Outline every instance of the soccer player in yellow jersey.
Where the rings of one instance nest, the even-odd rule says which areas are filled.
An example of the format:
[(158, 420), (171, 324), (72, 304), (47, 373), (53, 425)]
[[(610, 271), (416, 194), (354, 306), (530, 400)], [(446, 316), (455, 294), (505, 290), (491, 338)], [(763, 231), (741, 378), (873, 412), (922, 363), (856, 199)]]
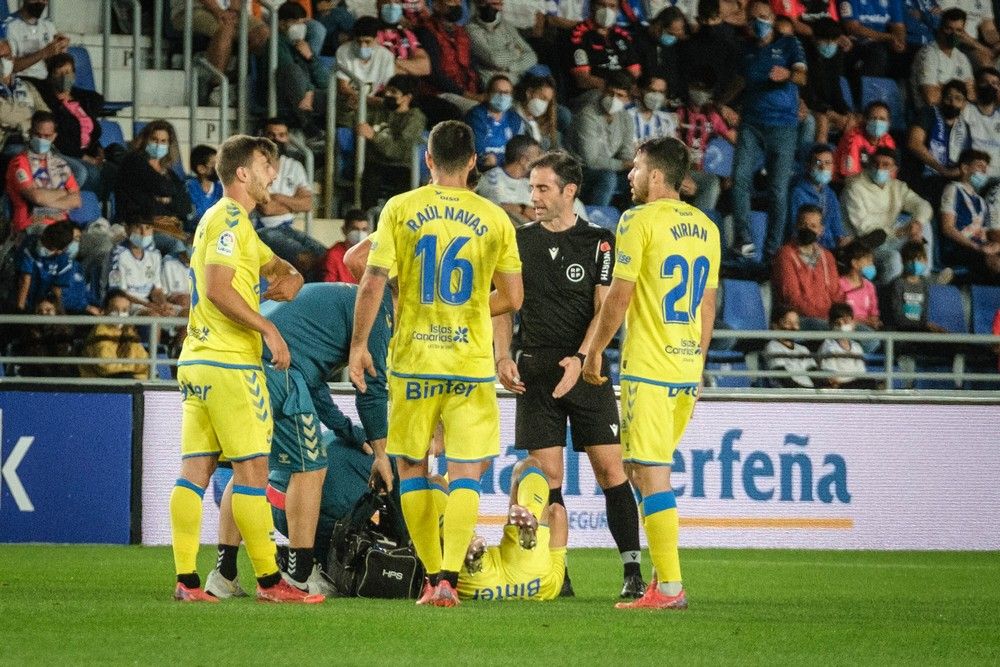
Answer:
[[(431, 184), (391, 198), (382, 211), (358, 293), (349, 363), (351, 382), (365, 392), (365, 374), (376, 375), (367, 342), (391, 268), (397, 272), (399, 297), (396, 327), (391, 344), (388, 385), (390, 403), (386, 451), (376, 451), (376, 469), (388, 468), (388, 455), (396, 458), (400, 481), (401, 503), (406, 524), (428, 575), (419, 604), (457, 605), (457, 578), (477, 522), (481, 474), (499, 451), (499, 414), (495, 392), (491, 317), (519, 308), (523, 297), (519, 259), (513, 226), (504, 210), (466, 188), (467, 178), (476, 161), (472, 129), (459, 121), (448, 121), (437, 124), (430, 133), (426, 160), (431, 173)], [(427, 453), (432, 434), (439, 421), (444, 425), (450, 491), (441, 527), (428, 480)]]
[(262, 335), (272, 353), (273, 365), (280, 370), (289, 368), (290, 353), (276, 326), (259, 314), (261, 275), (270, 282), (264, 297), (281, 301), (293, 298), (303, 283), (302, 277), (258, 239), (247, 212), (269, 199), (268, 188), (275, 177), (276, 147), (267, 139), (238, 135), (225, 140), (218, 153), (217, 170), (224, 189), (224, 197), (204, 214), (196, 231), (190, 269), (191, 301), (188, 331), (179, 360), (178, 379), (183, 399), (181, 472), (170, 498), (172, 541), (177, 579), (175, 599), (187, 601), (218, 601), (203, 591), (196, 567), (202, 512), (202, 495), (221, 455), (233, 463), (234, 473), (232, 509), (258, 579), (257, 597), (267, 601), (321, 602), (323, 596), (310, 596), (289, 586), (281, 578), (277, 565), (271, 512), (265, 497), (273, 422), (261, 364)]
[(621, 422), (623, 459), (630, 477), (642, 496), (640, 507), (655, 574), (643, 597), (633, 602), (616, 604), (617, 608), (686, 609), (686, 594), (682, 586), (678, 550), (678, 515), (669, 477), (673, 456), (690, 418), (701, 387), (704, 357), (710, 343), (715, 315), (721, 240), (716, 226), (699, 210), (679, 200), (678, 190), (689, 169), (688, 149), (675, 138), (652, 139), (639, 146), (629, 178), (633, 198), (638, 205), (622, 214), (617, 230), (616, 259), (612, 283), (600, 313), (598, 328), (582, 371), (586, 382), (602, 384), (600, 361), (604, 350), (625, 319), (626, 326), (621, 365)]

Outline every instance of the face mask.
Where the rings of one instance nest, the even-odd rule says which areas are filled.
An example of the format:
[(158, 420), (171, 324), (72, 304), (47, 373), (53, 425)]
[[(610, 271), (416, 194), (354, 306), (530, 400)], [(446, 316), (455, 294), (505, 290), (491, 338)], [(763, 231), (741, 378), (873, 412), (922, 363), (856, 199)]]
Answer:
[(660, 44), (665, 47), (670, 47), (674, 45), (678, 40), (678, 39), (674, 34), (665, 33), (660, 36)]
[(306, 35), (306, 25), (301, 23), (297, 23), (288, 27), (287, 34), (288, 39), (294, 43), (304, 40)]
[(24, 5), (24, 9), (27, 14), (33, 18), (36, 19), (40, 18), (44, 12), (46, 7), (46, 3), (38, 2), (32, 2)]
[(871, 172), (872, 176), (871, 176), (874, 183), (881, 186), (888, 183), (891, 177), (890, 170), (884, 169), (876, 169)]
[(821, 42), (817, 44), (817, 49), (821, 57), (825, 59), (830, 59), (837, 53), (838, 47), (836, 42)]
[(29, 147), (32, 152), (38, 154), (44, 154), (49, 152), (52, 144), (51, 140), (41, 138), (36, 136), (32, 136), (29, 141)]
[(14, 66), (13, 60), (6, 58), (2, 58), (0, 61), (0, 76), (5, 79), (9, 77), (13, 74)]
[(844, 332), (853, 332), (855, 329), (855, 325), (852, 321), (851, 323), (844, 323), (838, 326), (837, 325), (837, 330)]
[(960, 36), (956, 33), (952, 33), (950, 34), (944, 35), (944, 43), (946, 47), (954, 49), (958, 47), (960, 43)]
[(460, 20), (462, 16), (462, 8), (459, 4), (454, 6), (449, 6), (445, 11), (443, 15), (444, 19), (449, 22), (454, 23)]
[(815, 168), (811, 172), (814, 182), (820, 185), (826, 185), (830, 183), (832, 179), (832, 170)]
[(479, 8), (479, 16), (482, 21), (488, 24), (496, 23), (499, 13), (497, 9), (488, 5), (485, 5)]
[(814, 244), (818, 237), (815, 231), (805, 227), (797, 228), (796, 239), (800, 246), (806, 246)]
[[(123, 311), (114, 310), (116, 311), (108, 311), (107, 316), (126, 318), (130, 314), (127, 310)], [(119, 326), (118, 324), (114, 326)]]
[(39, 256), (43, 258), (47, 258), (51, 257), (56, 254), (55, 251), (51, 250), (44, 246), (39, 243), (37, 251)]
[(380, 15), (383, 22), (390, 25), (397, 25), (400, 21), (403, 15), (403, 9), (401, 4), (384, 4), (380, 10)]
[(987, 174), (980, 172), (975, 172), (970, 175), (970, 183), (974, 189), (978, 191), (982, 189), (986, 184), (988, 180)]
[(74, 259), (77, 255), (79, 251), (80, 244), (78, 240), (73, 240), (66, 248), (64, 252), (70, 259)]
[(862, 276), (866, 279), (870, 281), (874, 280), (877, 274), (876, 268), (872, 263), (861, 268), (860, 272)]
[(357, 53), (360, 59), (365, 61), (370, 60), (373, 54), (373, 47), (368, 46), (357, 45)]
[(689, 90), (689, 96), (692, 103), (698, 106), (703, 106), (707, 104), (711, 101), (711, 92), (704, 90)]
[(536, 118), (541, 116), (549, 109), (549, 101), (541, 98), (532, 98), (527, 103), (527, 110), (531, 116)]
[(160, 160), (167, 156), (169, 145), (151, 142), (146, 143), (146, 152), (149, 157), (156, 160)]
[(992, 104), (996, 101), (997, 95), (996, 89), (991, 85), (976, 86), (977, 102), (987, 105)]
[(882, 137), (888, 132), (889, 126), (888, 121), (876, 119), (873, 119), (866, 122), (866, 131), (870, 137), (871, 136), (877, 139)]
[(648, 92), (643, 97), (643, 103), (647, 109), (655, 111), (661, 108), (665, 101), (666, 97), (664, 93), (656, 92)]
[(606, 96), (601, 99), (601, 103), (603, 108), (608, 114), (613, 115), (618, 113), (624, 110), (624, 102), (614, 95), (610, 97)]
[(71, 73), (69, 74), (54, 76), (52, 80), (53, 87), (56, 92), (69, 93), (75, 84), (75, 75)]
[(906, 266), (908, 273), (915, 276), (924, 276), (927, 272), (927, 265), (923, 262), (915, 259), (914, 261), (908, 262)]
[(129, 236), (129, 240), (132, 245), (143, 250), (152, 250), (154, 246), (153, 236), (145, 236), (138, 233), (134, 233)]
[(614, 25), (617, 19), (617, 11), (614, 9), (606, 7), (600, 7), (595, 11), (594, 20), (597, 25), (601, 28), (607, 29)]
[(956, 119), (960, 115), (961, 111), (959, 108), (951, 105), (942, 105), (940, 109), (943, 119), (950, 120)]
[(495, 93), (490, 96), (489, 106), (495, 111), (503, 113), (511, 108), (513, 101), (513, 96), (507, 93)]
[(754, 35), (760, 40), (764, 40), (771, 34), (773, 27), (773, 23), (759, 18), (754, 18), (752, 24)]
[(368, 232), (355, 229), (348, 232), (346, 236), (347, 243), (351, 246), (353, 246), (368, 238), (369, 234)]
[(391, 96), (385, 96), (383, 100), (383, 105), (386, 110), (391, 112), (397, 110), (399, 106), (399, 101), (397, 97)]

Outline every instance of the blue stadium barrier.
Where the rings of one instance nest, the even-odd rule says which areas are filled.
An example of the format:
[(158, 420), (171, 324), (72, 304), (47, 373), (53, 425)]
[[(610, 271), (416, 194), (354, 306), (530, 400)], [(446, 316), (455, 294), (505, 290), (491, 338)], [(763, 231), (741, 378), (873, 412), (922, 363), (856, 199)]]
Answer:
[(962, 302), (960, 289), (952, 285), (944, 285), (930, 284), (929, 289), (928, 320), (952, 333), (969, 333), (969, 328)]
[(320, 63), (322, 63), (325, 68), (332, 71), (336, 63), (335, 57), (331, 56), (325, 56), (321, 55), (318, 56)]
[(752, 281), (729, 279), (722, 279), (722, 319), (731, 329), (740, 330), (767, 330), (767, 316), (758, 284)]
[(68, 214), (69, 219), (81, 227), (85, 227), (100, 217), (102, 208), (100, 201), (95, 193), (87, 190), (80, 190), (81, 202), (81, 207), (70, 210)]
[(734, 151), (734, 146), (722, 137), (714, 137), (708, 143), (705, 149), (703, 164), (703, 170), (707, 172), (723, 178), (727, 178), (731, 177), (733, 169)]
[(114, 143), (125, 145), (125, 141), (120, 124), (114, 120), (106, 118), (99, 118), (99, 122), (101, 129), (100, 143), (102, 147), (106, 148), (110, 145)]
[(763, 258), (764, 248), (768, 225), (768, 213), (761, 211), (751, 211), (750, 216), (750, 225), (751, 239), (756, 248), (752, 259), (758, 262), (762, 262)]
[(1000, 287), (991, 286), (973, 285), (971, 289), (972, 319), (972, 333), (992, 335), (992, 325), (997, 312), (1000, 308)]
[(617, 224), (621, 214), (616, 207), (609, 206), (586, 206), (585, 208), (589, 222), (609, 230), (615, 232), (617, 228)]
[(844, 100), (851, 109), (856, 110), (853, 94), (848, 80), (845, 76), (841, 76), (839, 80), (841, 92)]
[(886, 103), (890, 109), (891, 121), (891, 129), (896, 130), (905, 130), (907, 121), (904, 102), (902, 94), (897, 84), (893, 79), (877, 77), (861, 77), (861, 108), (876, 100)]
[(67, 51), (74, 59), (76, 74), (76, 86), (88, 90), (95, 91), (96, 87), (91, 60), (88, 52), (85, 47), (79, 46), (70, 46)]
[[(752, 385), (750, 378), (741, 376), (721, 376), (714, 378), (715, 386), (727, 388), (750, 388)], [(740, 360), (734, 361), (720, 362), (708, 361), (706, 364), (706, 370), (721, 370), (726, 371), (735, 370), (744, 371), (749, 369), (741, 354)], [(712, 358), (713, 353), (709, 352), (709, 359)]]

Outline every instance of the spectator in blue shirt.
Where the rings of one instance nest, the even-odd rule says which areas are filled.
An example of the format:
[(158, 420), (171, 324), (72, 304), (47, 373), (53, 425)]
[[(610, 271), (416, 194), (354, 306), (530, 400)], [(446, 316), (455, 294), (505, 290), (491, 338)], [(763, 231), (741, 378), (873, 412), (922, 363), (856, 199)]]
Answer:
[(840, 4), (840, 12), (845, 31), (852, 41), (853, 46), (848, 55), (848, 69), (852, 74), (852, 83), (855, 87), (855, 98), (859, 100), (860, 76), (886, 77), (896, 75), (905, 76), (909, 68), (905, 58), (907, 50), (907, 39), (902, 0), (843, 0)]
[(185, 231), (189, 233), (193, 232), (204, 213), (222, 197), (222, 187), (215, 169), (217, 154), (216, 148), (206, 145), (197, 145), (191, 150), (189, 162), (192, 174), (186, 180), (187, 189), (195, 210), (194, 215), (185, 226)]
[(51, 291), (59, 300), (61, 289), (70, 278), (71, 261), (66, 251), (73, 241), (73, 223), (68, 220), (49, 224), (40, 234), (30, 234), (25, 237), (20, 246), (17, 263), (19, 276), (15, 300), (15, 305), (18, 313), (33, 310), (40, 299)]
[(62, 310), (68, 314), (85, 314), (98, 315), (102, 314), (100, 303), (86, 277), (84, 270), (81, 265), (76, 259), (79, 250), (82, 233), (78, 227), (73, 227), (73, 239), (63, 253), (68, 258), (70, 266), (67, 276), (62, 285), (60, 297)]
[(820, 245), (830, 251), (835, 251), (845, 237), (842, 221), (840, 204), (836, 194), (830, 186), (833, 174), (834, 157), (832, 147), (825, 144), (816, 144), (810, 152), (803, 172), (794, 183), (790, 195), (788, 234), (796, 229), (799, 209), (805, 205), (813, 205), (820, 209), (822, 215), (823, 233), (817, 238)]
[(906, 32), (906, 42), (913, 47), (918, 48), (933, 42), (939, 25), (942, 10), (937, 0), (904, 0), (903, 8), (904, 14), (904, 24)]
[(495, 75), (488, 81), (486, 101), (472, 108), (466, 116), (465, 120), (473, 129), (479, 169), (486, 170), (502, 165), (507, 142), (514, 136), (526, 133), (527, 129), (523, 119), (513, 108), (513, 96), (514, 88), (510, 79), (504, 75)]
[(736, 236), (736, 250), (745, 257), (755, 256), (759, 251), (751, 241), (750, 214), (754, 172), (762, 161), (766, 163), (770, 206), (768, 229), (763, 252), (766, 261), (775, 255), (781, 245), (786, 224), (789, 184), (793, 174), (799, 119), (799, 87), (806, 84), (806, 60), (801, 44), (794, 36), (779, 36), (774, 29), (774, 12), (767, 0), (754, 0), (747, 10), (753, 35), (745, 47), (743, 58), (744, 96), (742, 118), (735, 148), (732, 197)]

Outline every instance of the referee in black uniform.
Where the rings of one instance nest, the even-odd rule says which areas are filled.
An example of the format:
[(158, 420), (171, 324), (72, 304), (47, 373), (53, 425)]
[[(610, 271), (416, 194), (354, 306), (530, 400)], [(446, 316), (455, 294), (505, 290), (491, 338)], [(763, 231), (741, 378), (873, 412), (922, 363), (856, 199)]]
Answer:
[[(512, 356), (512, 317), (508, 314), (494, 319), (497, 372), (502, 385), (517, 395), (515, 448), (530, 451), (539, 460), (550, 483), (549, 502), (563, 505), (562, 490), (567, 419), (570, 425), (574, 450), (586, 452), (605, 497), (609, 529), (622, 557), (625, 577), (621, 597), (640, 597), (646, 588), (641, 576), (638, 512), (635, 497), (625, 474), (621, 458), (618, 408), (611, 383), (597, 386), (578, 381), (600, 308), (612, 277), (614, 235), (609, 231), (579, 219), (572, 209), (583, 178), (580, 162), (565, 152), (549, 152), (533, 163), (530, 172), (531, 197), (536, 221), (517, 230), (517, 242), (523, 266), (524, 300), (520, 313), (519, 350)], [(563, 594), (573, 594), (568, 578)]]

